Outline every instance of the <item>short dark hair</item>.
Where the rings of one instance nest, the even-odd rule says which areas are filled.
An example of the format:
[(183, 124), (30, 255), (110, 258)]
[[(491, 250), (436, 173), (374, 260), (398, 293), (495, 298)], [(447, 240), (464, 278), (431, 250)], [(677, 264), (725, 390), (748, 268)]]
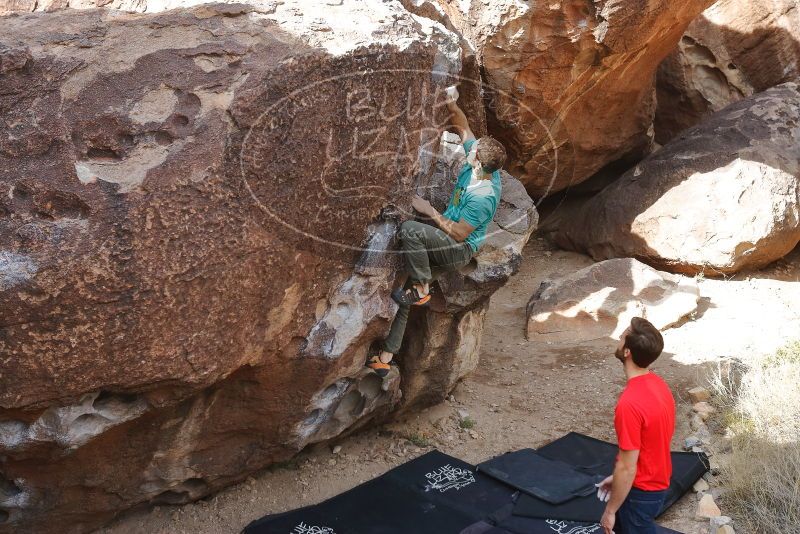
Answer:
[(664, 343), (662, 335), (654, 325), (645, 319), (639, 317), (635, 317), (631, 319), (630, 327), (630, 331), (627, 335), (624, 342), (624, 347), (630, 350), (633, 362), (640, 368), (645, 368), (652, 364), (660, 355), (664, 347)]
[(506, 151), (502, 144), (494, 138), (490, 136), (485, 136), (478, 139), (477, 156), (482, 166), (482, 170), (487, 173), (491, 173), (502, 168), (506, 160), (507, 156)]

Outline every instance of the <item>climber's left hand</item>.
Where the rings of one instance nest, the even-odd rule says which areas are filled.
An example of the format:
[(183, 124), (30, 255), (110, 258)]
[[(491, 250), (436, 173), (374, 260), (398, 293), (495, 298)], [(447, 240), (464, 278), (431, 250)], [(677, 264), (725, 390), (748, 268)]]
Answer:
[(417, 195), (415, 195), (412, 200), (412, 207), (417, 211), (423, 215), (427, 216), (431, 216), (434, 209), (430, 203), (426, 200), (422, 198)]

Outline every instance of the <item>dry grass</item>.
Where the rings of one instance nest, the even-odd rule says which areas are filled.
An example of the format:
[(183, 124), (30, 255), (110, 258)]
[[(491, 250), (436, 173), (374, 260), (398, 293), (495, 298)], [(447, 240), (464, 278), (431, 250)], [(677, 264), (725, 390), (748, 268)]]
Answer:
[(713, 384), (717, 397), (724, 406), (727, 425), (734, 434), (733, 449), (729, 464), (722, 470), (726, 485), (731, 492), (726, 496), (726, 504), (732, 507), (740, 525), (746, 526), (748, 532), (770, 534), (779, 533), (800, 534), (800, 342), (794, 342), (776, 353), (759, 357), (735, 365), (732, 373), (718, 373)]
[(471, 417), (468, 416), (459, 420), (459, 427), (463, 429), (471, 429), (475, 427), (476, 423)]

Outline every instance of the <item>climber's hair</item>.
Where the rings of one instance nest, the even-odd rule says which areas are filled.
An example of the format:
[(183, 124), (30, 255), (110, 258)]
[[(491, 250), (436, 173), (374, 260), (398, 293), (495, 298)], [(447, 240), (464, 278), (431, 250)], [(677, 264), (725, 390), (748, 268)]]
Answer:
[(651, 323), (645, 319), (639, 317), (635, 317), (631, 319), (630, 327), (630, 331), (627, 335), (624, 343), (624, 347), (630, 350), (633, 362), (640, 368), (646, 368), (654, 362), (662, 352), (664, 345), (663, 337), (656, 327)]
[(490, 136), (485, 136), (478, 139), (477, 157), (482, 166), (482, 170), (487, 173), (491, 173), (502, 168), (506, 160), (507, 156), (506, 151), (502, 144), (494, 138)]

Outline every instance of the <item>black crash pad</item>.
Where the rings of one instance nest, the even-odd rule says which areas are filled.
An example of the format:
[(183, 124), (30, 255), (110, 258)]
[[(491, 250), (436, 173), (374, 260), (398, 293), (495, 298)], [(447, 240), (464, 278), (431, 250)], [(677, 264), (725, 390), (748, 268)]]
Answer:
[[(544, 519), (514, 515), (521, 499), (528, 496), (478, 471), (472, 465), (437, 451), (432, 451), (391, 470), (376, 478), (319, 504), (265, 517), (253, 522), (244, 529), (245, 534), (532, 534), (600, 534), (599, 525), (567, 521), (563, 518)], [(589, 474), (604, 473), (613, 466), (616, 446), (578, 434), (570, 434), (536, 451), (542, 456), (579, 467)], [(689, 488), (691, 476), (680, 476), (680, 488)], [(683, 457), (676, 464), (676, 471), (691, 471), (681, 464)], [(694, 470), (696, 460), (685, 464)], [(660, 529), (665, 534), (673, 531)]]
[[(576, 433), (571, 433), (537, 450), (540, 455), (569, 464), (587, 473), (604, 477), (612, 472), (618, 449), (616, 445)], [(518, 500), (513, 512), (515, 515), (534, 518), (556, 518), (573, 521), (599, 521), (606, 505), (598, 500), (595, 494), (578, 498), (556, 505), (523, 493)], [(690, 489), (694, 483), (708, 470), (708, 457), (702, 453), (672, 452), (673, 475), (661, 513), (665, 511)]]
[[(247, 534), (486, 534), (558, 534), (559, 530), (546, 520), (512, 516), (514, 501), (519, 492), (476, 470), (473, 466), (437, 451), (433, 451), (391, 470), (379, 477), (319, 504), (279, 514), (267, 516), (248, 525), (243, 531)], [(576, 523), (565, 523), (568, 527), (564, 532), (584, 527)]]
[(516, 490), (476, 472), (475, 467), (437, 451), (433, 451), (393, 469), (381, 476), (317, 505), (266, 517), (250, 524), (243, 531), (248, 534), (403, 534), (412, 532), (423, 534), (457, 533), (468, 526), (483, 519), (496, 510), (511, 503)]
[[(603, 534), (603, 530), (598, 523), (580, 523), (557, 520), (539, 520), (516, 517), (511, 517), (498, 525), (494, 525), (487, 522), (476, 523), (458, 534)], [(682, 533), (657, 525), (655, 530), (659, 534), (680, 534)]]
[(527, 494), (554, 505), (561, 504), (579, 497), (588, 496), (596, 491), (594, 484), (600, 480), (597, 475), (589, 474), (575, 468), (567, 463), (540, 455), (532, 449), (524, 449), (504, 454), (477, 465), (478, 470)]

